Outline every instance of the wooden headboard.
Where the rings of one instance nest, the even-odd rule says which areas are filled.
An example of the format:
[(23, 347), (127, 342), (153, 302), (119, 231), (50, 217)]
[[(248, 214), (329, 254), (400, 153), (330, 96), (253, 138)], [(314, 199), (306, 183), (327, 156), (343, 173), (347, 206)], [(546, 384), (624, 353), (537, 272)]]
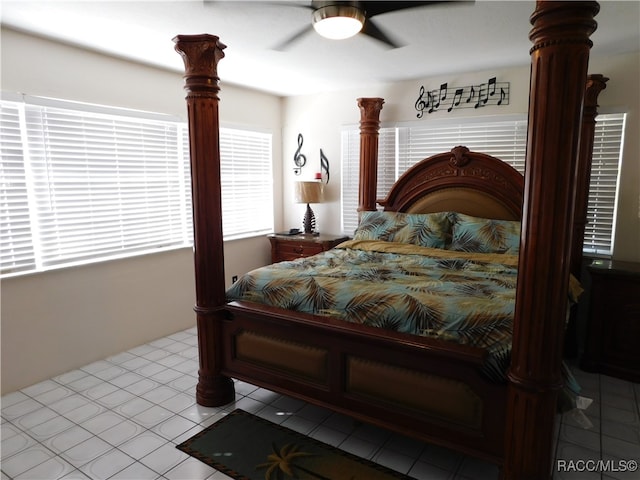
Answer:
[(471, 151), (465, 146), (456, 146), (450, 152), (434, 155), (414, 165), (401, 176), (384, 200), (377, 201), (385, 210), (413, 213), (426, 213), (444, 211), (454, 211), (479, 217), (506, 220), (521, 220), (523, 199), (524, 177), (515, 169), (503, 161), (492, 156)]
[(359, 98), (357, 102), (361, 113), (360, 121), (359, 212), (376, 210), (379, 203), (385, 210), (415, 213), (427, 213), (441, 211), (455, 211), (478, 217), (505, 220), (521, 220), (524, 200), (524, 177), (515, 169), (503, 161), (489, 155), (470, 151), (466, 146), (456, 146), (449, 152), (434, 155), (415, 164), (398, 179), (385, 199), (376, 199), (379, 118), (384, 102), (383, 98)]

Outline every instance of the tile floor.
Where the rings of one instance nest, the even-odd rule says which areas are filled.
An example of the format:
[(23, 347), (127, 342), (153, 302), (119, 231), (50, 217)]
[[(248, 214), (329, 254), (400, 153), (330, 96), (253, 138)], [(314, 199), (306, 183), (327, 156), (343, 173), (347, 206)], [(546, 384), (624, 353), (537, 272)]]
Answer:
[[(220, 480), (228, 477), (176, 449), (175, 445), (190, 437), (235, 408), (241, 408), (419, 479), (497, 479), (498, 472), (495, 466), (366, 425), (360, 424), (348, 418), (242, 382), (236, 382), (236, 402), (223, 408), (204, 408), (194, 402), (197, 367), (196, 331), (193, 327), (1, 397), (2, 437), (1, 463), (2, 479), (117, 479)], [(631, 464), (619, 461), (640, 460), (640, 385), (605, 376), (577, 371), (576, 375), (583, 386), (585, 395), (595, 399), (587, 414), (594, 428), (584, 430), (571, 415), (565, 414), (557, 424), (556, 458), (571, 471), (554, 473), (556, 479), (639, 479), (640, 473), (621, 471)], [(599, 466), (587, 460), (605, 460)]]

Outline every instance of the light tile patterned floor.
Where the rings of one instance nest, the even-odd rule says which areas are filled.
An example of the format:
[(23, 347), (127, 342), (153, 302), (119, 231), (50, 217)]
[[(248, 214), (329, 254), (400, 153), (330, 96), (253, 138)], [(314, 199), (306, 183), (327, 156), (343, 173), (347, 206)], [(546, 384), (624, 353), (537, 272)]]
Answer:
[[(194, 398), (197, 370), (196, 330), (192, 328), (91, 364), (2, 397), (2, 479), (119, 479), (220, 480), (228, 477), (179, 451), (175, 446), (236, 408), (241, 408), (335, 446), (420, 479), (497, 479), (497, 467), (445, 449), (424, 444), (243, 382), (236, 382), (236, 402), (221, 408), (205, 408), (196, 404)], [(564, 415), (557, 425), (556, 458), (572, 471), (554, 473), (555, 479), (639, 479), (640, 473), (623, 472), (619, 460), (640, 460), (640, 385), (605, 376), (577, 371), (576, 375), (583, 386), (585, 395), (595, 400), (587, 412), (594, 428), (584, 430), (571, 415)], [(587, 460), (611, 461), (599, 467)]]

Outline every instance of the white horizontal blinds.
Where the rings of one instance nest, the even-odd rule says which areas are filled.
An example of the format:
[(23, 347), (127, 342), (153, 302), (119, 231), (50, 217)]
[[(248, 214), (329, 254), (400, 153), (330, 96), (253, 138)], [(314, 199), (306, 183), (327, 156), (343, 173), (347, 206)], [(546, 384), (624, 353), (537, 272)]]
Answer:
[(184, 197), (181, 173), (177, 159), (177, 125), (173, 123), (46, 106), (26, 105), (27, 133), (37, 212), (42, 266), (47, 266), (183, 244), (187, 241), (184, 232)]
[(431, 123), (427, 125), (399, 127), (399, 167), (401, 173), (419, 161), (435, 154), (445, 152), (458, 145), (463, 145), (474, 151), (485, 153), (497, 157), (514, 166), (520, 173), (524, 173), (527, 125), (526, 118), (521, 118), (498, 121), (471, 119), (453, 122)]
[(28, 192), (25, 169), (23, 159), (23, 142), (21, 127), (22, 104), (2, 101), (0, 105), (0, 273), (11, 273), (34, 269), (35, 265), (34, 250), (32, 242)]
[(342, 208), (342, 232), (348, 235), (353, 235), (358, 223), (358, 214), (357, 210), (358, 204), (359, 174), (359, 148), (360, 136), (359, 131), (356, 127), (341, 131), (341, 159), (342, 163), (341, 182)]
[[(392, 148), (387, 148), (384, 139), (380, 141), (378, 197), (385, 197), (390, 186), (387, 174), (395, 170), (397, 177), (417, 162), (434, 154), (445, 152), (458, 145), (464, 145), (472, 150), (492, 155), (505, 161), (524, 174), (526, 151), (527, 123), (525, 115), (504, 117), (495, 120), (485, 118), (458, 119), (433, 122), (426, 124), (400, 126), (395, 129), (397, 141), (395, 157), (391, 155)], [(596, 121), (588, 212), (588, 222), (585, 233), (584, 252), (612, 255), (620, 164), (623, 144), (625, 114), (598, 115)], [(356, 193), (354, 203), (347, 203), (350, 197), (343, 190), (343, 232), (350, 233), (350, 227), (357, 225), (357, 174), (358, 150), (351, 146), (359, 145), (357, 129), (343, 132), (343, 174), (351, 175), (351, 170), (356, 172), (348, 187)], [(349, 152), (345, 150), (345, 138), (349, 138)], [(381, 140), (385, 136), (381, 130)]]
[[(188, 128), (185, 123), (164, 115), (31, 97), (25, 97), (23, 101), (1, 101), (0, 169), (1, 275), (150, 251), (160, 248), (191, 245), (193, 238)], [(223, 178), (223, 209), (226, 237), (268, 232), (273, 229), (271, 155), (271, 134), (222, 128), (220, 135)]]
[(396, 128), (381, 128), (379, 132), (378, 147), (377, 189), (376, 199), (384, 199), (399, 176), (401, 172), (398, 171), (396, 144)]
[(225, 238), (255, 234), (267, 233), (273, 231), (273, 191), (272, 168), (272, 134), (225, 128), (220, 128), (221, 181), (223, 220), (223, 231)]
[(193, 244), (193, 213), (192, 204), (191, 181), (190, 155), (188, 125), (186, 124), (178, 124), (178, 159), (181, 172), (181, 179), (182, 181), (181, 188), (184, 197), (183, 204), (187, 207), (182, 209), (183, 221), (185, 228), (183, 233), (185, 237), (185, 244)]
[(621, 159), (625, 118), (625, 114), (605, 114), (596, 117), (596, 121), (593, 152), (586, 227), (583, 250), (590, 253), (606, 255), (611, 255), (613, 248), (615, 220), (619, 174), (619, 167)]
[[(498, 121), (467, 119), (434, 123), (423, 125), (404, 126), (380, 129), (379, 141), (377, 198), (384, 198), (397, 178), (415, 163), (429, 156), (447, 151), (458, 145), (464, 145), (473, 150), (493, 155), (506, 161), (524, 174), (524, 169), (526, 142), (526, 116), (520, 116)], [(359, 134), (357, 130), (351, 129), (342, 132), (343, 146), (342, 150), (343, 160), (343, 232), (350, 234), (357, 225), (357, 211), (359, 146)]]

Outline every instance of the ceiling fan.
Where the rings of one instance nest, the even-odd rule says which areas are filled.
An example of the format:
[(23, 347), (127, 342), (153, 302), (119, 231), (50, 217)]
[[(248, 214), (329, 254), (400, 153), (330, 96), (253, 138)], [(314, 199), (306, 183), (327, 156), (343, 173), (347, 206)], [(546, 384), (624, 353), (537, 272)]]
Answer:
[[(397, 48), (402, 46), (375, 24), (371, 17), (387, 13), (410, 8), (423, 7), (443, 3), (460, 3), (449, 1), (358, 1), (314, 0), (310, 2), (295, 2), (283, 3), (286, 5), (305, 8), (311, 10), (311, 23), (298, 31), (275, 46), (274, 50), (285, 50), (301, 38), (314, 30), (325, 38), (338, 39), (345, 39), (360, 33), (377, 40), (390, 48)], [(273, 2), (282, 6), (283, 2)]]

